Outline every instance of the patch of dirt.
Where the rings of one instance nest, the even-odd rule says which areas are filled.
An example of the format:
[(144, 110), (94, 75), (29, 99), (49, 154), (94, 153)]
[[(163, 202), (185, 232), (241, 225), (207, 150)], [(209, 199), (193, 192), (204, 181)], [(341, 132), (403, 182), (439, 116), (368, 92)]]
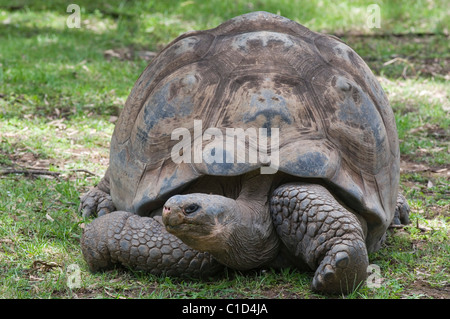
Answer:
[(146, 61), (150, 61), (156, 57), (157, 53), (152, 51), (140, 50), (133, 50), (135, 49), (128, 47), (124, 47), (126, 48), (117, 48), (105, 50), (103, 53), (106, 60), (117, 59), (121, 60), (121, 61), (138, 59), (142, 59)]
[(32, 153), (28, 151), (30, 150), (24, 149), (18, 149), (12, 154), (3, 154), (11, 160), (13, 164), (12, 166), (17, 166), (32, 169), (49, 169), (50, 165), (54, 163), (49, 159), (44, 159), (40, 158), (38, 154)]
[(408, 131), (408, 133), (412, 134), (416, 134), (440, 140), (445, 140), (443, 141), (449, 140), (449, 133), (438, 125), (436, 124), (431, 124), (427, 123), (422, 126), (414, 128)]
[(416, 279), (413, 283), (408, 290), (408, 294), (404, 297), (409, 296), (419, 296), (422, 298), (447, 299), (450, 299), (450, 283), (441, 288), (432, 286), (427, 282), (420, 279)]
[(412, 62), (419, 65), (418, 71), (424, 74), (428, 74), (432, 76), (442, 77), (446, 80), (450, 80), (450, 58), (447, 58), (426, 58), (422, 60), (417, 61), (417, 59), (413, 59)]
[[(9, 172), (22, 174), (33, 177), (37, 175), (46, 178), (59, 177), (64, 174), (64, 178), (72, 179), (77, 177), (76, 172), (82, 172), (88, 175), (98, 175), (86, 169), (66, 169), (66, 166), (72, 161), (86, 161), (88, 158), (90, 163), (97, 164), (103, 167), (107, 167), (109, 163), (109, 153), (106, 146), (101, 146), (93, 148), (88, 148), (76, 143), (75, 139), (70, 148), (58, 151), (58, 156), (53, 158), (40, 154), (25, 146), (21, 145), (20, 141), (23, 137), (12, 134), (5, 134), (6, 143), (10, 145), (9, 149), (4, 149), (0, 148), (0, 158), (6, 158), (10, 162), (3, 160), (3, 163), (0, 162), (0, 176)], [(58, 127), (53, 132), (53, 134), (59, 135), (63, 138), (67, 138), (71, 139), (71, 136), (76, 136), (77, 131), (73, 129), (69, 129)], [(0, 134), (0, 142), (3, 138)]]
[[(398, 58), (398, 57), (384, 63), (383, 66), (387, 66), (390, 62), (395, 63), (400, 63), (404, 65), (402, 76), (404, 78), (420, 75), (424, 75), (450, 80), (450, 58), (425, 58), (423, 59), (414, 57), (402, 58)], [(409, 71), (409, 75), (408, 75), (407, 71)]]
[(435, 177), (439, 177), (450, 178), (450, 163), (442, 165), (432, 167), (427, 165), (423, 163), (418, 163), (413, 161), (407, 156), (402, 156), (400, 163), (400, 174), (413, 173), (422, 173), (426, 176)]

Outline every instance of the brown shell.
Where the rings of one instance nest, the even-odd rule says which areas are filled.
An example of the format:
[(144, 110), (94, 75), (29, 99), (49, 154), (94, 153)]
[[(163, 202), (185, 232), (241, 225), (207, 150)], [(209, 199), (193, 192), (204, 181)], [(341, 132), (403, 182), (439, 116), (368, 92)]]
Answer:
[[(117, 208), (141, 214), (160, 205), (175, 190), (202, 175), (238, 175), (261, 167), (262, 163), (175, 163), (171, 158), (171, 150), (180, 141), (171, 139), (172, 131), (183, 126), (194, 135), (194, 120), (202, 120), (203, 133), (209, 127), (219, 128), (225, 133), (226, 128), (279, 128), (279, 171), (305, 178), (319, 178), (329, 185), (336, 196), (368, 221), (368, 249), (374, 246), (393, 218), (399, 180), (399, 148), (394, 116), (384, 92), (365, 62), (348, 46), (334, 37), (314, 32), (291, 20), (265, 12), (254, 12), (231, 19), (214, 29), (183, 34), (171, 43), (151, 62), (138, 79), (119, 118), (111, 143), (110, 168), (112, 198)], [(210, 141), (203, 141), (203, 147)]]

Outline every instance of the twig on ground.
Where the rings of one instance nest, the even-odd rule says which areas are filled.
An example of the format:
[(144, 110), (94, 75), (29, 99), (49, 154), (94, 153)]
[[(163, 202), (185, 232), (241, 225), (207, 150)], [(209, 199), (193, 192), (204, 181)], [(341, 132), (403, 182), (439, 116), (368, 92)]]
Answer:
[(58, 177), (61, 173), (60, 172), (56, 172), (44, 170), (27, 170), (9, 169), (5, 169), (7, 170), (0, 171), (0, 175), (16, 174), (35, 175), (46, 175)]
[(407, 225), (400, 224), (402, 225), (391, 225), (387, 228), (394, 229), (402, 229)]
[[(47, 175), (57, 177), (58, 177), (65, 172), (48, 171), (50, 170), (42, 169), (34, 169), (27, 168), (23, 169), (8, 169), (0, 171), (0, 175), (16, 174), (35, 175)], [(82, 172), (88, 174), (92, 176), (97, 176), (97, 174), (85, 169), (70, 169), (69, 172)]]
[(84, 169), (71, 169), (68, 171), (75, 172), (83, 172), (90, 175), (95, 176), (96, 176), (98, 175), (88, 170)]

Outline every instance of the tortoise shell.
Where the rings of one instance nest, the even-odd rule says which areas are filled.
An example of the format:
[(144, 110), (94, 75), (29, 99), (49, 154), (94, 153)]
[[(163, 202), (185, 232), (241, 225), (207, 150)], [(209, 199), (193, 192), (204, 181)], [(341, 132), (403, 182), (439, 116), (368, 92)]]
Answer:
[[(255, 129), (268, 128), (267, 145), (275, 138), (269, 133), (278, 130), (279, 171), (302, 178), (321, 179), (338, 199), (367, 221), (368, 227), (367, 246), (372, 251), (393, 218), (399, 180), (399, 145), (394, 117), (385, 93), (364, 61), (351, 48), (335, 37), (314, 32), (291, 20), (265, 12), (256, 12), (236, 17), (210, 30), (189, 32), (180, 36), (172, 42), (150, 63), (137, 80), (116, 125), (111, 143), (110, 162), (110, 175), (111, 195), (116, 208), (143, 215), (163, 204), (168, 197), (182, 187), (204, 175), (235, 176), (266, 166), (263, 160), (220, 163), (196, 159), (179, 163), (174, 161), (171, 152), (181, 140), (172, 138), (172, 133), (181, 128), (186, 129), (192, 138), (184, 141), (193, 154), (199, 146), (206, 148), (211, 141), (201, 136), (209, 128), (219, 129), (225, 137), (227, 128)], [(215, 155), (222, 153), (224, 157), (228, 149), (215, 147)], [(195, 130), (201, 120), (200, 136)]]

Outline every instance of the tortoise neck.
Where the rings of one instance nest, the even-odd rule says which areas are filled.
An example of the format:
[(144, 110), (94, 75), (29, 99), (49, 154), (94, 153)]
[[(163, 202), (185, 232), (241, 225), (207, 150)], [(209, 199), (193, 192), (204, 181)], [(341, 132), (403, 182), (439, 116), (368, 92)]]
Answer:
[(256, 201), (263, 204), (267, 199), (269, 195), (272, 185), (274, 179), (274, 175), (270, 174), (260, 174), (259, 171), (254, 171), (246, 174), (242, 176), (241, 183), (241, 190), (237, 199), (237, 200), (242, 201)]
[(279, 240), (274, 229), (269, 209), (269, 202), (268, 198), (272, 187), (273, 176), (269, 175), (250, 174), (243, 177), (241, 191), (236, 201), (237, 216), (240, 216), (239, 222), (234, 224), (227, 241), (227, 252), (221, 262), (234, 269), (245, 270), (256, 268), (269, 263), (278, 255), (279, 247)]

